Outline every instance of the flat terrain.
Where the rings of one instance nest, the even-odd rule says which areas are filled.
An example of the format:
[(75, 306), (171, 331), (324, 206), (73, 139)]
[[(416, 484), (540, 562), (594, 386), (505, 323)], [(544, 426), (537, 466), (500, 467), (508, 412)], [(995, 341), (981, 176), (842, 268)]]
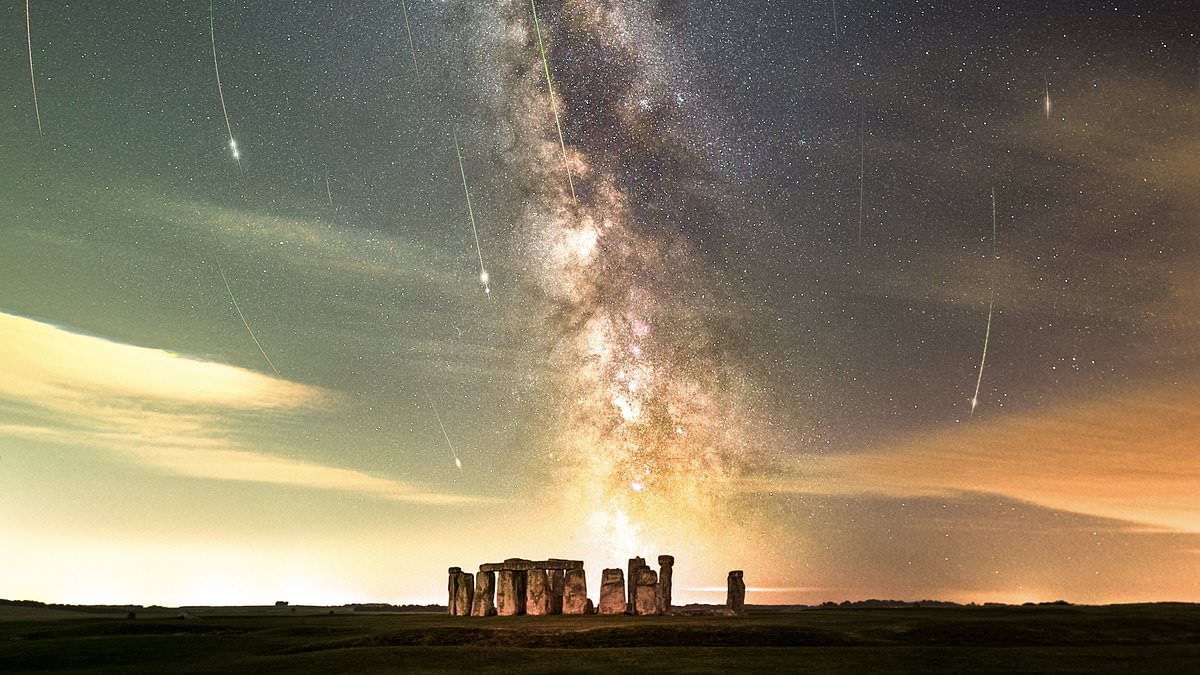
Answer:
[(203, 608), (138, 610), (137, 619), (126, 619), (123, 611), (110, 614), (51, 608), (0, 607), (0, 672), (160, 673), (164, 672), (343, 673), (381, 673), (407, 670), (426, 673), (527, 672), (539, 673), (640, 671), (713, 673), (774, 671), (836, 673), (889, 672), (956, 673), (1004, 672), (1123, 673), (1200, 672), (1200, 606), (1163, 604), (1098, 607), (841, 608), (788, 611), (753, 610), (746, 617), (567, 617), (453, 618), (438, 614), (364, 614), (318, 608)]

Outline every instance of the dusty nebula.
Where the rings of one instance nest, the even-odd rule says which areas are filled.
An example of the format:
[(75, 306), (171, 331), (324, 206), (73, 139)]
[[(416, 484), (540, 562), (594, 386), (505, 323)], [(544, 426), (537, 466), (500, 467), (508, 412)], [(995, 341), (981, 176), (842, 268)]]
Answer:
[[(706, 198), (699, 180), (661, 181), (664, 166), (706, 161), (686, 143), (682, 127), (665, 124), (665, 85), (654, 78), (669, 57), (630, 27), (646, 23), (628, 14), (647, 10), (639, 3), (568, 2), (550, 22), (543, 16), (543, 37), (554, 64), (568, 48), (587, 54), (584, 64), (554, 71), (557, 101), (551, 101), (543, 74), (529, 5), (515, 0), (489, 10), (488, 24), (506, 26), (500, 56), (502, 88), (495, 102), (497, 118), (511, 118), (512, 145), (503, 158), (511, 174), (523, 176), (522, 238), (542, 291), (549, 300), (548, 330), (553, 332), (557, 398), (552, 457), (559, 467), (560, 494), (568, 495), (577, 520), (610, 544), (613, 557), (711, 528), (727, 514), (728, 499), (751, 442), (747, 384), (732, 355), (729, 301), (703, 256), (681, 231), (687, 220), (671, 216), (671, 209)], [(578, 199), (572, 196), (552, 116), (552, 104), (566, 112), (567, 155)]]

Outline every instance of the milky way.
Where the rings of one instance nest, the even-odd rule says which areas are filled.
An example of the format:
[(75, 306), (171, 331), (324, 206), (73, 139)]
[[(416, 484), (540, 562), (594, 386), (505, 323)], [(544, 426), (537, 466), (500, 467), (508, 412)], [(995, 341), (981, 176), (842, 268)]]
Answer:
[(560, 492), (584, 498), (571, 506), (582, 511), (587, 528), (600, 528), (614, 555), (633, 552), (667, 532), (709, 527), (726, 509), (732, 485), (754, 436), (745, 410), (747, 385), (714, 328), (724, 308), (720, 280), (708, 270), (666, 209), (697, 197), (694, 181), (664, 182), (651, 171), (694, 153), (681, 137), (658, 131), (661, 102), (647, 103), (645, 96), (667, 96), (652, 67), (664, 57), (657, 49), (631, 44), (630, 21), (653, 5), (571, 2), (545, 23), (555, 28), (545, 34), (551, 63), (559, 63), (570, 48), (592, 53), (587, 63), (560, 72), (570, 138), (587, 139), (567, 146), (579, 200), (577, 204), (559, 170), (557, 137), (538, 66), (538, 47), (528, 7), (516, 1), (502, 4), (489, 21), (506, 27), (500, 58), (504, 94), (495, 101), (497, 116), (512, 115), (516, 141), (504, 161), (524, 178), (523, 240), (541, 287), (553, 307), (546, 320), (557, 338), (553, 357), (560, 365), (552, 457), (561, 464)]

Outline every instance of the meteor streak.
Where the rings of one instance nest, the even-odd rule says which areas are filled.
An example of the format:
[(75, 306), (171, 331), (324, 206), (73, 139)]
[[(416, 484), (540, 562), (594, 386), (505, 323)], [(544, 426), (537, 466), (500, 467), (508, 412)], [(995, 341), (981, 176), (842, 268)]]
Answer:
[(489, 299), (490, 295), (489, 275), (484, 264), (473, 209), (466, 178), (461, 149), (457, 136), (456, 129), (452, 131), (454, 139), (455, 148), (466, 199), (470, 221), (480, 263), (480, 273), (479, 278)]
[(415, 53), (407, 8), (407, 0), (401, 0), (408, 42), (410, 47), (415, 74), (419, 76), (419, 71)]
[(35, 110), (35, 116), (39, 132), (39, 137), (43, 135), (42, 123), (40, 117), (40, 109), (38, 99), (31, 42), (30, 11), (29, 0), (25, 1), (25, 10), (27, 41), (31, 84), (33, 101)]
[(1050, 119), (1051, 113), (1051, 109), (1052, 105), (1048, 85), (1048, 77), (1045, 81), (1044, 108), (1045, 115), (1047, 119)]
[(565, 141), (558, 109), (554, 94), (551, 77), (536, 8), (536, 0), (531, 0), (532, 11), (541, 59), (542, 59), (548, 88), (550, 103), (554, 116), (564, 164), (573, 200), (577, 204), (578, 202), (569, 161), (565, 145)]
[(436, 406), (431, 396), (426, 391), (426, 396), (435, 415), (444, 438), (452, 454), (456, 468), (461, 472), (462, 470), (462, 463), (448, 435)]
[(215, 40), (215, 25), (213, 9), (213, 0), (210, 0), (210, 37), (215, 77), (222, 111), (229, 136), (229, 146), (231, 153), (237, 164), (240, 173), (244, 178), (244, 174), (240, 160), (240, 152), (233, 134), (232, 129), (223, 94), (223, 89), (220, 78)]
[(262, 355), (276, 375), (280, 373), (267, 354), (250, 326), (235, 297), (219, 260), (216, 261), (222, 279), (232, 302), (243, 324)]
[[(984, 342), (980, 365), (978, 370), (977, 381), (974, 394), (971, 400), (971, 415), (973, 415), (978, 404), (978, 398), (985, 366), (993, 314), (995, 293), (994, 280), (994, 263), (992, 269), (992, 279), (990, 284), (989, 299)], [(995, 190), (993, 187), (991, 196), (992, 204), (992, 246), (993, 262), (998, 259), (996, 244), (996, 219)]]

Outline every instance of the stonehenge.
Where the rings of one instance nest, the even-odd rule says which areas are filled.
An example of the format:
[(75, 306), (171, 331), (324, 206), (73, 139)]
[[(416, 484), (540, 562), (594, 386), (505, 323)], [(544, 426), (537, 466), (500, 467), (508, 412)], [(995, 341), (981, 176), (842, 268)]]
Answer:
[[(598, 603), (594, 604), (587, 596), (587, 581), (582, 561), (551, 558), (547, 560), (507, 559), (503, 562), (481, 564), (477, 574), (462, 571), (461, 567), (448, 567), (448, 614), (453, 616), (586, 615), (661, 615), (673, 613), (672, 592), (674, 556), (661, 555), (656, 558), (660, 569), (655, 572), (642, 557), (629, 558), (626, 569), (608, 568), (602, 572)], [(732, 570), (728, 576), (724, 614), (739, 615), (745, 612), (745, 587), (742, 570)]]

